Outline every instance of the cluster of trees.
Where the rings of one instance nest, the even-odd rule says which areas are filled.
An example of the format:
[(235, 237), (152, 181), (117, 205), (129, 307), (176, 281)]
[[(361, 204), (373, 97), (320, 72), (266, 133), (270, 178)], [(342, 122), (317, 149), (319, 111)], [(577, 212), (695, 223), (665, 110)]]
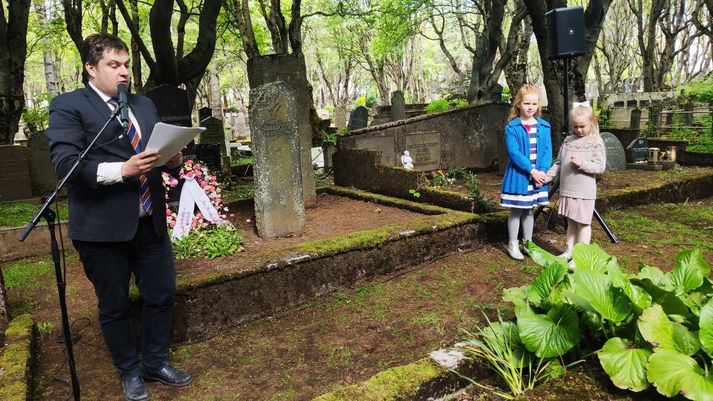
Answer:
[(357, 98), (371, 94), (387, 105), (392, 90), (403, 90), (410, 102), (424, 102), (445, 94), (466, 98), (470, 102), (500, 99), (500, 82), (503, 76), (509, 88), (516, 88), (529, 81), (543, 85), (547, 92), (550, 109), (557, 114), (563, 109), (561, 94), (562, 69), (558, 62), (550, 61), (545, 13), (554, 8), (580, 5), (585, 8), (586, 54), (573, 60), (570, 80), (573, 96), (583, 98), (587, 81), (597, 82), (601, 94), (625, 79), (641, 79), (645, 91), (661, 90), (711, 74), (713, 51), (713, 0), (410, 0), (97, 0), (5, 0), (0, 9), (0, 143), (11, 143), (24, 107), (82, 85), (82, 68), (77, 49), (85, 36), (95, 32), (115, 33), (131, 44), (134, 90), (139, 92), (163, 83), (185, 86), (191, 102), (245, 108), (249, 86), (248, 58), (257, 61), (269, 54), (290, 54), (304, 56), (306, 76), (303, 81), (311, 83), (316, 107), (346, 107)]

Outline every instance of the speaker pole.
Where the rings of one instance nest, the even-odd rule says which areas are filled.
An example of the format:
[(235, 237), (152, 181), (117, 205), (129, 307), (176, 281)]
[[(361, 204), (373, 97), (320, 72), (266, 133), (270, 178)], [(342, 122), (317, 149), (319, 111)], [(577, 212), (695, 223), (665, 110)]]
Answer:
[(569, 87), (569, 70), (570, 62), (571, 58), (565, 57), (563, 60), (564, 85), (563, 92), (563, 96), (564, 104), (563, 108), (564, 112), (563, 125), (563, 133), (562, 131), (563, 138), (567, 136), (569, 132), (569, 97), (568, 93)]

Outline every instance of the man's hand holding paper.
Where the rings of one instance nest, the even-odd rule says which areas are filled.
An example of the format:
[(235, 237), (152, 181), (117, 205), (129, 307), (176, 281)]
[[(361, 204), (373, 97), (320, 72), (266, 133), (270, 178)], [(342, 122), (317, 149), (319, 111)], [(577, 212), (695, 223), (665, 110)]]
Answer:
[(177, 158), (181, 150), (196, 136), (206, 128), (202, 127), (184, 127), (161, 123), (157, 123), (154, 128), (145, 149), (156, 149), (160, 155), (154, 166), (161, 166), (172, 160)]

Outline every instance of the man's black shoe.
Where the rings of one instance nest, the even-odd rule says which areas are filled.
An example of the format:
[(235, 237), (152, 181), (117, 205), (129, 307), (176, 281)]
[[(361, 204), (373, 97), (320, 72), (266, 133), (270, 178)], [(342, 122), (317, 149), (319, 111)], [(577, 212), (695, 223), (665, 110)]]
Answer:
[(182, 387), (187, 385), (192, 382), (193, 378), (192, 376), (180, 370), (176, 369), (169, 365), (167, 365), (157, 372), (151, 372), (147, 371), (143, 374), (146, 381), (158, 381), (166, 385), (174, 387)]
[(126, 401), (148, 401), (150, 397), (148, 389), (145, 384), (143, 378), (139, 375), (133, 375), (122, 378), (123, 396)]

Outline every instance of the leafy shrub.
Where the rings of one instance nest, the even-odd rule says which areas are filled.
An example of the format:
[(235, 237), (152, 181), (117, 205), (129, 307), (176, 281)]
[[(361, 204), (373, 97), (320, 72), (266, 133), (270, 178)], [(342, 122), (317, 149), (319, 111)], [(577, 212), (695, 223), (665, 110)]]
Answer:
[(692, 143), (686, 147), (686, 152), (705, 153), (713, 153), (713, 142), (700, 142), (696, 143)]
[(430, 114), (437, 113), (445, 111), (449, 109), (449, 102), (445, 99), (438, 99), (428, 104), (425, 109), (426, 113)]
[(467, 177), (468, 181), (464, 185), (467, 191), (468, 196), (472, 198), (480, 204), (482, 210), (486, 212), (492, 211), (495, 208), (491, 201), (486, 200), (481, 190), (479, 181), (475, 174), (469, 173)]
[(709, 79), (705, 81), (692, 82), (684, 86), (685, 92), (691, 95), (695, 95), (696, 101), (704, 103), (709, 103), (713, 101), (713, 79)]
[(713, 375), (711, 371), (713, 352), (713, 282), (709, 277), (711, 268), (698, 250), (681, 251), (676, 257), (676, 265), (670, 272), (664, 273), (656, 267), (643, 266), (638, 274), (629, 274), (618, 265), (617, 260), (595, 245), (576, 244), (573, 253), (574, 267), (570, 267), (565, 259), (556, 257), (529, 242), (527, 247), (534, 261), (544, 268), (531, 285), (504, 290), (504, 299), (514, 304), (518, 337), (511, 336), (512, 347), (521, 347), (527, 357), (548, 359), (576, 357), (595, 351), (603, 368), (617, 387), (639, 392), (653, 385), (658, 392), (669, 397), (680, 395), (692, 400), (710, 400), (713, 393)]
[(375, 106), (379, 103), (379, 101), (378, 97), (372, 94), (370, 95), (368, 95), (365, 101), (365, 106), (369, 108), (371, 108)]
[(173, 241), (173, 249), (176, 259), (184, 259), (200, 257), (208, 259), (213, 259), (219, 257), (230, 256), (242, 249), (244, 238), (231, 224), (223, 224), (215, 226), (211, 226), (198, 231), (192, 231), (187, 235), (179, 239)]

